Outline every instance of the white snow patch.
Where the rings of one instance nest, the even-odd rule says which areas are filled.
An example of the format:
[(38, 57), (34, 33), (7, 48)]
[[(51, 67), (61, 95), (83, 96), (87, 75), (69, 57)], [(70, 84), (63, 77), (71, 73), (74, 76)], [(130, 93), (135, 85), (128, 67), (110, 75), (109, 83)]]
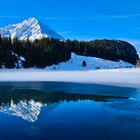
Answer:
[(20, 56), (19, 60), (20, 59), (22, 61), (26, 61), (24, 57)]
[[(99, 58), (93, 57), (89, 57), (77, 55), (74, 53), (71, 54), (71, 59), (69, 61), (61, 63), (57, 65), (53, 65), (49, 67), (46, 67), (47, 70), (89, 70), (106, 69), (123, 68), (132, 68), (135, 66), (133, 65), (128, 63), (120, 60), (121, 61), (117, 62), (112, 61)], [(85, 67), (82, 66), (82, 64), (85, 59), (87, 66)]]

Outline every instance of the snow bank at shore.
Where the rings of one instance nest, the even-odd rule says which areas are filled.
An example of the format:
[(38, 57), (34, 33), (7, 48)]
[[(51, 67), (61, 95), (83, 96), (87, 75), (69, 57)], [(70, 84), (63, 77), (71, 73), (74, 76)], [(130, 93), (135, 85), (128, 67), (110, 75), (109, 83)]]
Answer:
[(39, 81), (46, 82), (66, 82), (83, 83), (98, 84), (113, 85), (118, 86), (133, 87), (140, 88), (140, 69), (138, 68), (134, 68), (130, 69), (123, 69), (105, 70), (87, 71), (51, 71), (41, 70), (35, 69), (37, 70), (32, 69), (28, 70), (0, 70), (0, 82), (23, 82), (32, 81), (41, 82)]

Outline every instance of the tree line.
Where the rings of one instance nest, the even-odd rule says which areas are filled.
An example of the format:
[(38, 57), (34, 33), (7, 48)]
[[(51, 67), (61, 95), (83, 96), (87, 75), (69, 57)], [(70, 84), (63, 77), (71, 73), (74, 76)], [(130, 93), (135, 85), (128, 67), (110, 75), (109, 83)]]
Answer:
[[(138, 60), (139, 60), (137, 53), (134, 47), (130, 44), (128, 42), (116, 40), (104, 40), (84, 41), (70, 40), (62, 41), (55, 39), (45, 38), (37, 39), (33, 41), (28, 40), (30, 39), (25, 40), (11, 39), (11, 37), (5, 38), (4, 38), (0, 36), (0, 68), (4, 67), (7, 68), (20, 68), (20, 65), (21, 61), (22, 61), (22, 67), (27, 68), (33, 67), (40, 68), (45, 68), (46, 66), (50, 66), (54, 64), (57, 64), (61, 62), (65, 62), (69, 60), (71, 56), (72, 51), (78, 55), (89, 56), (97, 57), (109, 60), (116, 61), (122, 60), (130, 63), (135, 65), (137, 61)], [(21, 55), (25, 59), (25, 60), (21, 60)]]
[(109, 40), (106, 39), (102, 40), (86, 41), (79, 41), (75, 40), (73, 41), (67, 40), (67, 46), (70, 46), (72, 52), (76, 53), (78, 55), (90, 56), (95, 57), (101, 58), (109, 60), (116, 61), (122, 60), (124, 61), (135, 65), (137, 61), (139, 58), (137, 54), (137, 52), (134, 46), (133, 46), (129, 43), (125, 41), (117, 40)]

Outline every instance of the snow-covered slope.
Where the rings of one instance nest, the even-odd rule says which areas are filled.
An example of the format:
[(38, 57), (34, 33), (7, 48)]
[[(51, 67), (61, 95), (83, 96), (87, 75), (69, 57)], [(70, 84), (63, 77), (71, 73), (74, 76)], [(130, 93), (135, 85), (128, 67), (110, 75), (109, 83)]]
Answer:
[(29, 38), (31, 40), (33, 40), (38, 39), (43, 37), (47, 37), (63, 40), (63, 37), (62, 37), (57, 33), (50, 28), (48, 26), (44, 25), (34, 18), (30, 18), (26, 20), (21, 23), (7, 26), (3, 28), (0, 28), (0, 34), (5, 37), (7, 37), (11, 36), (12, 40), (14, 38), (19, 38), (17, 39), (23, 40)]
[[(135, 66), (133, 65), (123, 61), (116, 62), (108, 60), (106, 60), (94, 57), (90, 57), (80, 56), (73, 53), (71, 55), (71, 59), (69, 61), (61, 63), (57, 65), (49, 66), (51, 67), (46, 67), (47, 70), (89, 70), (102, 69), (106, 69), (121, 68), (131, 68)], [(82, 66), (82, 64), (85, 59), (87, 66), (85, 67)]]

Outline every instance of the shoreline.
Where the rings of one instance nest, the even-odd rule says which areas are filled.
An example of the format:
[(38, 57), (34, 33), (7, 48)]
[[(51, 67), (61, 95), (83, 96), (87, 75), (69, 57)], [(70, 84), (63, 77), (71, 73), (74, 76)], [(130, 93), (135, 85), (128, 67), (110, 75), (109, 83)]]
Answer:
[(140, 89), (140, 68), (134, 68), (126, 69), (128, 68), (124, 69), (120, 69), (104, 70), (82, 71), (48, 71), (44, 69), (18, 69), (20, 70), (12, 69), (13, 70), (1, 69), (0, 72), (0, 82), (66, 82), (92, 84), (112, 85), (113, 86), (127, 87), (138, 88)]

